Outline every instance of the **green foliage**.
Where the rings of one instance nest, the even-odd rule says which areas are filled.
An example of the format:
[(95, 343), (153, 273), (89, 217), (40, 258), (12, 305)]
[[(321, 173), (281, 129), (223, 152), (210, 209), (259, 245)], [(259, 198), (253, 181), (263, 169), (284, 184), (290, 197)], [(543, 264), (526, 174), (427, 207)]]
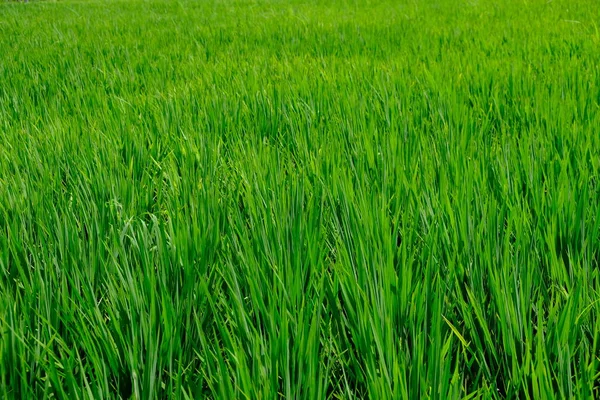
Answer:
[(600, 20), (595, 0), (560, 1), (420, 0), (394, 2), (204, 1), (120, 1), (0, 3), (0, 398), (271, 399), (311, 399), (600, 398), (600, 105)]

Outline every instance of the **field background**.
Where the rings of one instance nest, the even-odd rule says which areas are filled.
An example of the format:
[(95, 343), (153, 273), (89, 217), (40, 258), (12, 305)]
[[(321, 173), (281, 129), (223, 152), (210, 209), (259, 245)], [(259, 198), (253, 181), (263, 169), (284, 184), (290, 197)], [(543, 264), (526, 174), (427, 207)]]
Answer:
[(600, 14), (597, 1), (480, 0), (322, 1), (67, 1), (0, 4), (0, 398), (127, 399), (204, 398), (237, 399), (600, 398)]

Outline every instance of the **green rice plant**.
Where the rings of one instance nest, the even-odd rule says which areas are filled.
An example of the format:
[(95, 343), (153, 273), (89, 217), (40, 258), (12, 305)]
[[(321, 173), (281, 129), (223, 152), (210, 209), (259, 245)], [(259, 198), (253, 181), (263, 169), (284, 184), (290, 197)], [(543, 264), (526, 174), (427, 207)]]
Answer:
[(600, 397), (600, 183), (600, 39), (595, 1), (379, 1), (185, 0), (67, 1), (0, 4), (0, 397), (7, 398), (164, 399), (288, 399), (515, 399), (561, 398), (591, 399)]

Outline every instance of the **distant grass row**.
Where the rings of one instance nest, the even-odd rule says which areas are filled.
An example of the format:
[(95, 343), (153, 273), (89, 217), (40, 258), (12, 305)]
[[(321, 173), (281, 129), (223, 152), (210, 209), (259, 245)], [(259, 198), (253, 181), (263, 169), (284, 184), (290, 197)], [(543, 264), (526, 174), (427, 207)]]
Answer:
[(400, 2), (194, 1), (129, 1), (1, 3), (0, 8), (0, 398), (128, 398), (311, 399), (600, 398), (600, 18), (596, 1), (404, 1)]

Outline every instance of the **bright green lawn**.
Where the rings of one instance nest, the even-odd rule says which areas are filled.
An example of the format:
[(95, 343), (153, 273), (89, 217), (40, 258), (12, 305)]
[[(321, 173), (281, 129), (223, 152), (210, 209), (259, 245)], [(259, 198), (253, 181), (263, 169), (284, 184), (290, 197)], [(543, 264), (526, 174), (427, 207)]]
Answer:
[(362, 1), (67, 1), (0, 4), (0, 397), (10, 399), (75, 398), (311, 399), (600, 398), (600, 13), (597, 0), (403, 0), (386, 3)]

